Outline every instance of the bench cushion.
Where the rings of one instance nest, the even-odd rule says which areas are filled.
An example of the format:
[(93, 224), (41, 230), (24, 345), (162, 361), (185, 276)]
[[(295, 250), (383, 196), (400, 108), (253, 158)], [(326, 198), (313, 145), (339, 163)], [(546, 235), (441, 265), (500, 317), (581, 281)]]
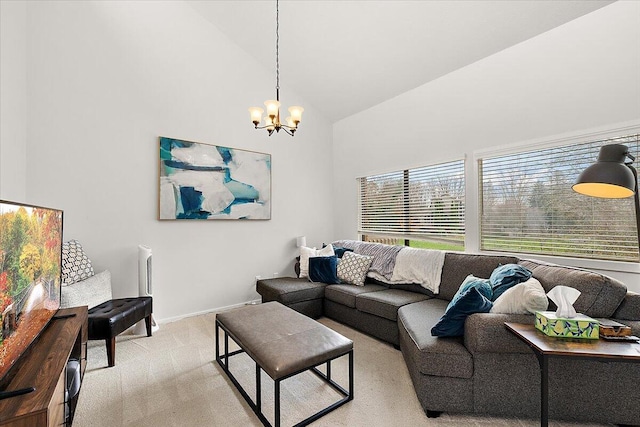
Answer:
[(257, 305), (241, 307), (230, 311), (217, 314), (216, 319), (229, 333), (232, 337), (269, 376), (275, 380), (314, 366), (347, 353), (353, 349), (353, 342), (349, 339), (321, 324), (277, 302), (269, 302)]
[(366, 284), (363, 286), (344, 284), (338, 285), (327, 285), (325, 289), (325, 298), (329, 300), (346, 306), (352, 308), (356, 308), (356, 296), (361, 294), (380, 291), (388, 289), (387, 287), (381, 285), (371, 284)]
[(264, 279), (258, 280), (256, 284), (256, 291), (263, 297), (262, 302), (277, 301), (287, 305), (294, 303), (322, 298), (324, 297), (326, 283), (311, 282), (305, 278), (300, 278), (280, 277), (282, 278)]
[(398, 311), (398, 326), (404, 329), (413, 343), (401, 348), (407, 353), (421, 374), (446, 377), (467, 378), (473, 377), (473, 357), (465, 347), (462, 337), (440, 338), (431, 336), (431, 329), (438, 321), (446, 309), (447, 301), (434, 298), (401, 307)]
[(375, 292), (369, 292), (356, 296), (356, 308), (361, 311), (394, 321), (397, 321), (397, 313), (399, 308), (405, 305), (431, 298), (426, 295), (395, 289), (388, 289)]
[(89, 310), (88, 315), (88, 338), (93, 340), (96, 339), (102, 339), (113, 338), (139, 321), (144, 319), (152, 314), (152, 297), (137, 297), (133, 298), (128, 298), (109, 300)]

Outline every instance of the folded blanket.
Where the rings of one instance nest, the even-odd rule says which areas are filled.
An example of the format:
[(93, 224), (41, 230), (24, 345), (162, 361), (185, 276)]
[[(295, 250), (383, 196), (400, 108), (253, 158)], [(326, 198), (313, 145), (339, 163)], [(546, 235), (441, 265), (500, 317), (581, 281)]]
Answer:
[(396, 261), (396, 257), (403, 247), (377, 243), (373, 243), (350, 240), (340, 240), (332, 243), (334, 247), (344, 247), (349, 249), (353, 249), (355, 253), (363, 255), (374, 256), (373, 261), (369, 271), (380, 275), (387, 279), (391, 279)]
[(404, 247), (397, 255), (394, 269), (391, 278), (390, 283), (413, 283), (418, 284), (436, 294), (439, 294), (439, 287), (445, 255), (445, 251)]

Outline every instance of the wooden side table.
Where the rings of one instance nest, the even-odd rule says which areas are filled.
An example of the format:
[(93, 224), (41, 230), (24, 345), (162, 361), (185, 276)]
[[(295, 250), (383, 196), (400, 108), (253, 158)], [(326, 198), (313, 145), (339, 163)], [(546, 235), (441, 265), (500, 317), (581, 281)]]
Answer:
[(577, 359), (581, 358), (600, 361), (640, 363), (640, 344), (628, 342), (618, 342), (602, 340), (584, 340), (550, 337), (535, 329), (533, 324), (523, 324), (506, 322), (505, 327), (528, 345), (533, 351), (539, 361), (541, 376), (541, 414), (540, 418), (542, 427), (548, 427), (548, 362), (550, 358), (559, 358), (563, 357)]

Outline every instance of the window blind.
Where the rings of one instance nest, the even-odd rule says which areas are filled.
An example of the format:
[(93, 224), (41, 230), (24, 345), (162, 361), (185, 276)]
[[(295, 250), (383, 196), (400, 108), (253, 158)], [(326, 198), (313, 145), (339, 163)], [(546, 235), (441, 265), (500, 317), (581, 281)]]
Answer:
[(639, 160), (640, 134), (627, 136), (480, 159), (479, 164), (481, 191), (481, 249), (491, 251), (502, 251), (623, 261), (640, 261), (633, 197), (622, 199), (604, 199), (585, 196), (574, 192), (571, 188), (582, 171), (597, 160), (600, 146), (618, 142), (628, 146), (631, 154)]
[(464, 218), (465, 207), (464, 200), (464, 160), (359, 178), (359, 209), (358, 232), (367, 235), (389, 236), (405, 239), (425, 239), (463, 242), (465, 229)]

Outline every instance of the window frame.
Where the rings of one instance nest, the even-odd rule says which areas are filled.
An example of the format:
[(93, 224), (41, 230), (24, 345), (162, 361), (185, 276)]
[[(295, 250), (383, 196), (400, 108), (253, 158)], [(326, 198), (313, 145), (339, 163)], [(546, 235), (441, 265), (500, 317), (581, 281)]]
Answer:
[[(483, 184), (480, 175), (480, 160), (486, 158), (511, 155), (530, 151), (541, 150), (563, 146), (626, 136), (640, 133), (640, 124), (637, 120), (611, 126), (576, 132), (564, 133), (548, 138), (542, 138), (484, 149), (475, 150), (470, 158), (468, 178), (473, 181), (475, 191), (467, 194), (467, 207), (474, 206), (475, 210), (473, 216), (468, 208), (467, 213), (467, 236), (469, 240), (466, 245), (467, 251), (490, 255), (513, 255), (515, 252), (503, 251), (490, 251), (481, 249), (481, 221), (482, 209), (481, 188)], [(526, 259), (535, 259), (546, 262), (566, 265), (593, 270), (640, 274), (640, 262), (582, 258), (569, 256), (551, 255), (546, 255), (534, 253), (517, 253), (518, 257)], [(640, 171), (640, 159), (636, 159), (632, 165)], [(471, 188), (468, 184), (467, 189)]]
[(357, 221), (356, 228), (359, 240), (364, 240), (366, 236), (383, 239), (395, 239), (402, 242), (403, 246), (411, 246), (411, 242), (429, 241), (429, 239), (420, 239), (416, 233), (407, 232), (406, 230), (402, 233), (389, 233), (366, 230), (362, 227), (363, 207), (362, 179), (378, 177), (389, 174), (401, 174), (403, 195), (404, 215), (409, 211), (410, 200), (409, 196), (410, 192), (410, 176), (412, 171), (418, 171), (431, 167), (443, 166), (446, 167), (456, 167), (452, 164), (459, 162), (461, 167), (463, 192), (462, 193), (463, 203), (462, 207), (463, 209), (462, 234), (461, 232), (462, 239), (461, 244), (463, 248), (466, 243), (467, 225), (467, 179), (468, 175), (467, 170), (467, 160), (466, 156), (461, 156), (456, 158), (426, 165), (403, 168), (399, 170), (375, 173), (371, 173), (363, 176), (356, 177), (357, 197)]

